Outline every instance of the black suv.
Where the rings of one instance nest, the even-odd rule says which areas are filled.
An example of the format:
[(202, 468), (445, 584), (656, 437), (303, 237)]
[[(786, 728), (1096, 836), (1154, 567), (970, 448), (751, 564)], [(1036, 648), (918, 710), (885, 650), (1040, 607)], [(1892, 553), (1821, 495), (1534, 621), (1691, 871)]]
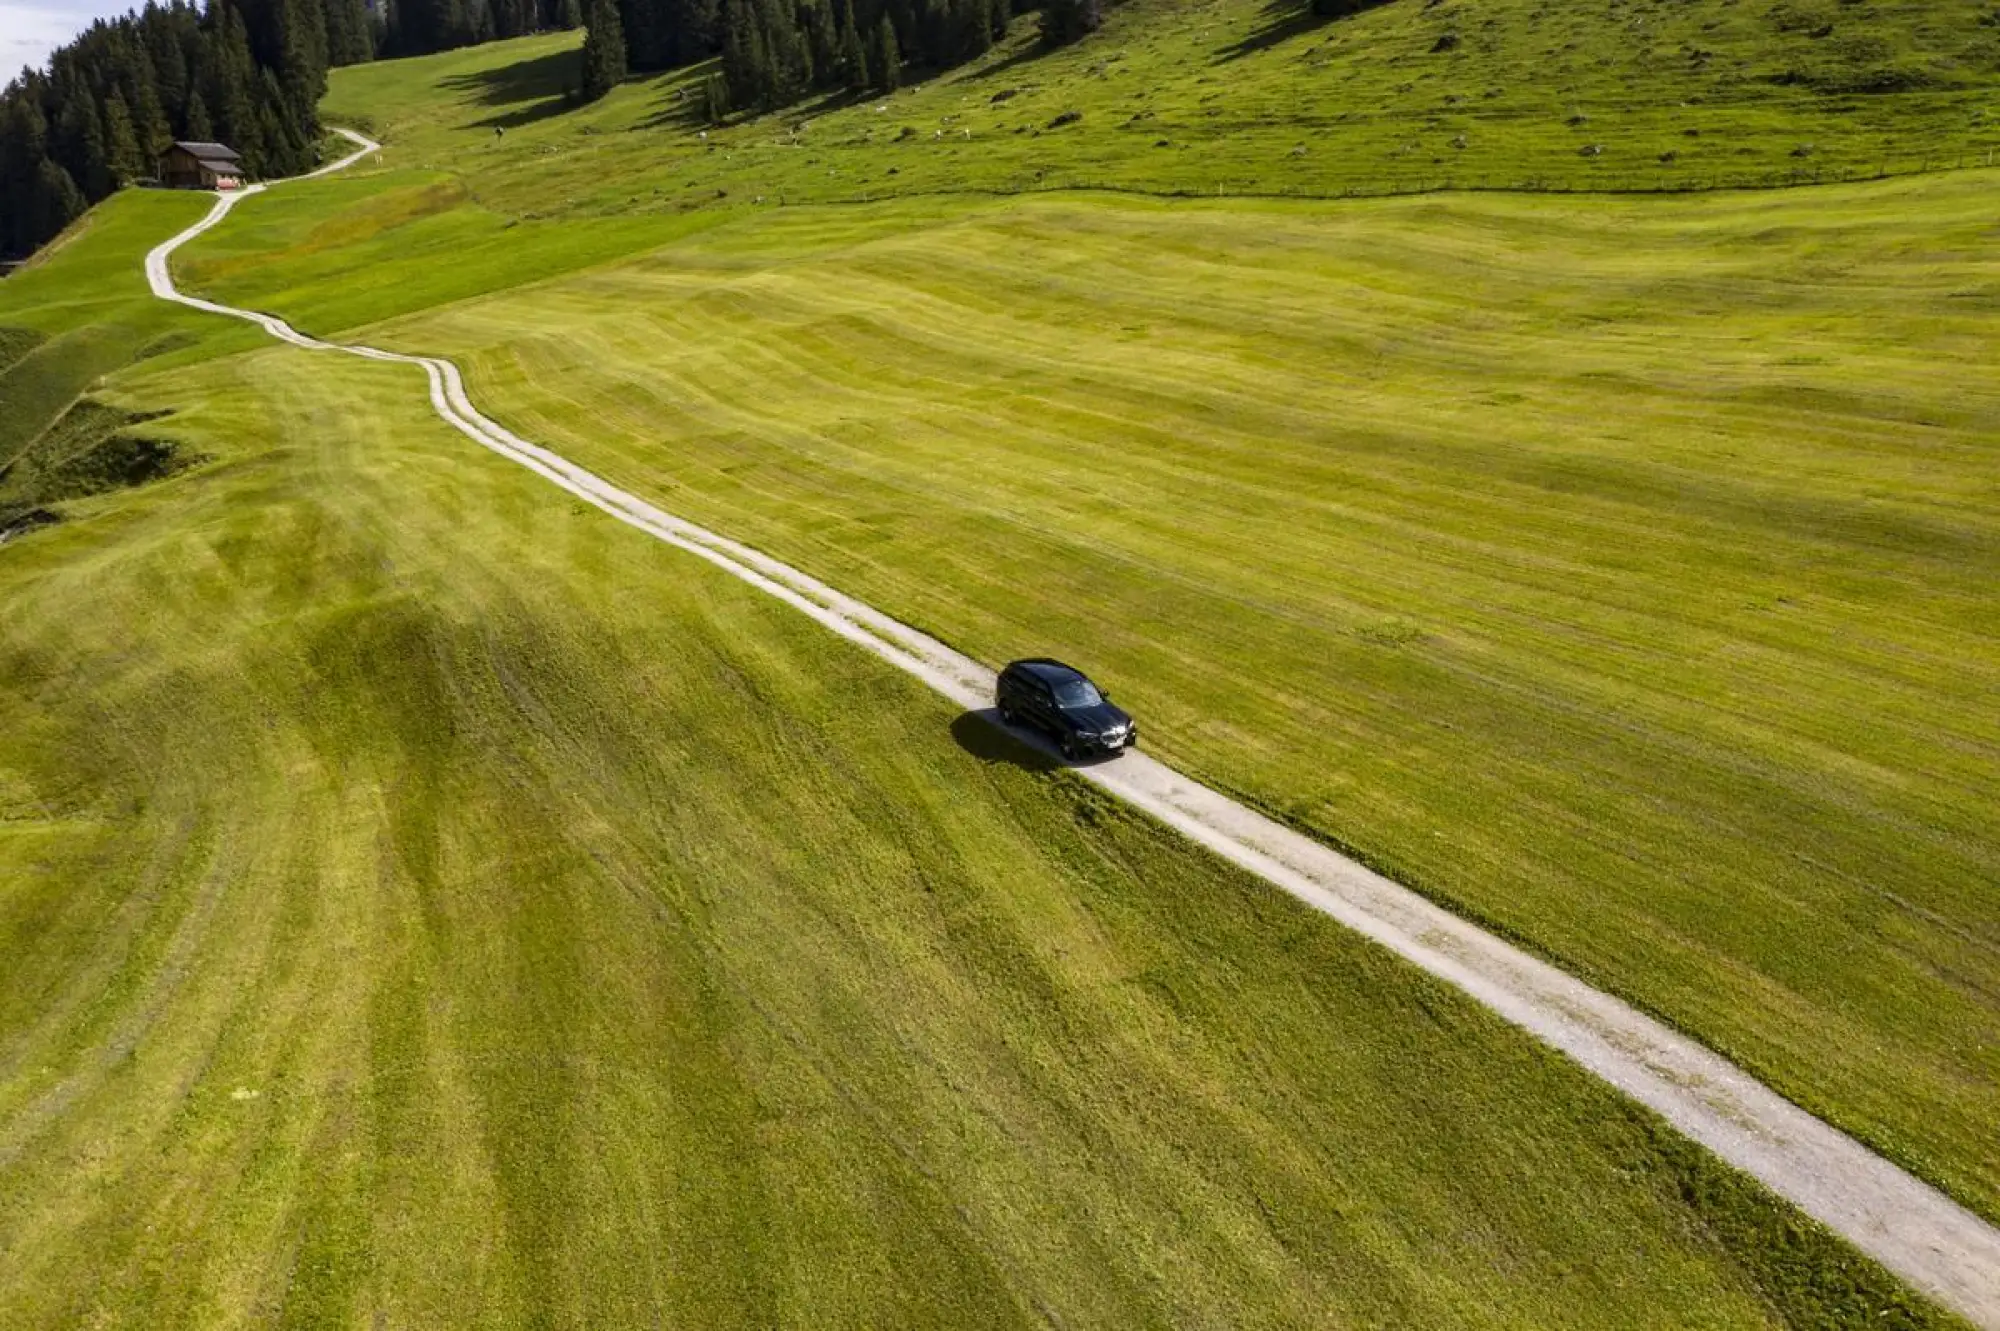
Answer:
[(1137, 743), (1137, 726), (1128, 714), (1110, 702), (1082, 672), (1057, 661), (1037, 658), (1012, 662), (999, 675), (995, 699), (1002, 718), (1010, 726), (1024, 723), (1042, 730), (1055, 740), (1065, 758), (1074, 759), (1096, 752), (1116, 753)]

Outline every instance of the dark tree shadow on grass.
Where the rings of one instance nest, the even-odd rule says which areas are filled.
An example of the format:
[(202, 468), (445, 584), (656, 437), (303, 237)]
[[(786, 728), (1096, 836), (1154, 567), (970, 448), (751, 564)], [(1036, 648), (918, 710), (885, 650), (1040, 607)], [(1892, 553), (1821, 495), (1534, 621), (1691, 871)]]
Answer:
[(964, 81), (968, 83), (985, 81), (1010, 72), (1043, 56), (1058, 48), (1050, 47), (1037, 37), (1013, 53), (994, 63), (968, 74)]
[(678, 128), (693, 131), (712, 127), (706, 116), (702, 87), (699, 80), (688, 80), (676, 84), (675, 88), (681, 95), (677, 98), (671, 90), (663, 95), (656, 110), (639, 125), (643, 129)]
[(451, 92), (471, 93), (476, 104), (485, 107), (509, 108), (471, 122), (472, 127), (506, 129), (527, 125), (573, 109), (570, 91), (580, 79), (580, 52), (566, 49), (503, 67), (450, 76), (439, 81), (438, 88)]
[(437, 87), (445, 91), (474, 94), (478, 103), (485, 106), (512, 106), (519, 103), (561, 96), (580, 82), (581, 51), (573, 49), (556, 52), (497, 68), (450, 76), (441, 80)]
[(487, 117), (471, 122), (472, 127), (509, 129), (540, 121), (576, 108), (579, 103), (574, 103), (566, 96), (560, 96), (511, 111)]
[(1312, 0), (1269, 0), (1261, 12), (1259, 26), (1239, 41), (1219, 52), (1214, 63), (1227, 63), (1269, 48), (1300, 34), (1351, 17), (1389, 2), (1389, 0), (1323, 0), (1316, 6)]
[(797, 111), (803, 118), (814, 118), (843, 109), (873, 101), (884, 100), (889, 95), (878, 90), (857, 90), (848, 88), (826, 90), (818, 94), (815, 99), (800, 106)]
[[(677, 100), (670, 89), (662, 97), (657, 110), (642, 124), (641, 128), (682, 128), (690, 131), (730, 127), (769, 114), (776, 114), (787, 122), (811, 120), (836, 111), (882, 99), (888, 95), (878, 91), (845, 89), (821, 90), (809, 93), (800, 101), (769, 112), (754, 110), (730, 112), (719, 123), (706, 120), (702, 89), (703, 71), (710, 66), (704, 64), (686, 67), (673, 73), (693, 72), (696, 76), (675, 85), (686, 92), (684, 98)], [(713, 65), (719, 72), (719, 61)]]

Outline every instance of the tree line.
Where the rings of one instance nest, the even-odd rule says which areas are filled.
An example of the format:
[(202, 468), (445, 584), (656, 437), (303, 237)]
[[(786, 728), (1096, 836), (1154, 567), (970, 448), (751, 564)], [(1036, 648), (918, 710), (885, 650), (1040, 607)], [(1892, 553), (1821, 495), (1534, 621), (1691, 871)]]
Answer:
[(47, 71), (25, 70), (0, 95), (0, 251), (25, 254), (56, 234), (87, 206), (125, 184), (151, 176), (158, 152), (175, 139), (223, 141), (237, 150), (252, 174), (287, 174), (312, 163), (319, 135), (315, 111), (330, 64), (369, 58), (373, 44), (362, 0), (216, 0), (204, 14), (177, 0), (94, 25), (51, 57)]
[(378, 0), (374, 54), (385, 57), (423, 54), (553, 29), (573, 29), (583, 24), (582, 0)]
[(906, 68), (939, 70), (987, 52), (1015, 14), (1039, 9), (1045, 41), (1072, 41), (1099, 26), (1102, 0), (374, 0), (149, 0), (145, 8), (92, 26), (52, 56), (47, 71), (27, 69), (0, 91), (0, 256), (26, 255), (54, 236), (92, 204), (126, 184), (151, 177), (158, 154), (173, 140), (221, 141), (237, 151), (251, 176), (280, 176), (313, 166), (321, 137), (316, 111), (329, 68), (386, 56), (420, 54), (548, 29), (586, 26), (581, 92), (599, 97), (632, 71), (656, 71), (721, 57), (704, 87), (708, 116), (775, 109), (816, 91), (886, 92), (900, 86)]
[(720, 70), (704, 84), (708, 115), (715, 120), (732, 110), (771, 110), (816, 91), (887, 92), (899, 87), (906, 67), (939, 70), (976, 58), (1003, 36), (1014, 13), (1040, 10), (1043, 39), (1055, 43), (1071, 41), (1100, 26), (1100, 0), (585, 0), (582, 93), (587, 99), (601, 96), (631, 71), (645, 72), (676, 67), (720, 55)]
[(238, 152), (249, 175), (270, 177), (290, 174), (314, 165), (320, 136), (316, 107), (325, 90), (327, 69), (389, 55), (419, 54), (547, 28), (579, 26), (579, 0), (380, 0), (371, 8), (365, 0), (210, 0), (200, 8), (189, 0), (150, 0), (144, 9), (97, 22), (51, 57), (46, 71), (25, 69), (0, 94), (0, 256), (24, 256), (53, 237), (89, 206), (123, 185), (152, 176), (158, 155), (172, 140), (220, 141)]

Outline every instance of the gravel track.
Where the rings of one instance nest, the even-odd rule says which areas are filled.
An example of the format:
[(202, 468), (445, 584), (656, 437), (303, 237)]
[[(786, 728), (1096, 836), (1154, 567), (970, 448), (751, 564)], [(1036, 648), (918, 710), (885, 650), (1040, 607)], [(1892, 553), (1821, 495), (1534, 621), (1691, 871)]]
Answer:
[[(1988, 1331), (2000, 1331), (2000, 1230), (1750, 1077), (1711, 1050), (1383, 877), (1140, 753), (1076, 768), (1076, 774), (1458, 988), (1668, 1120), (1683, 1133), (1758, 1180), (1909, 1282)], [(223, 196), (202, 220), (154, 249), (144, 262), (151, 289), (158, 298), (258, 324), (277, 339), (308, 350), (333, 351), (423, 368), (437, 414), (475, 442), (535, 472), (578, 498), (755, 586), (989, 720), (994, 673), (976, 661), (767, 555), (672, 515), (505, 429), (472, 406), (458, 368), (446, 359), (330, 343), (302, 334), (281, 319), (184, 295), (173, 286), (168, 260), (178, 247), (221, 222), (237, 203), (267, 187), (255, 185)], [(339, 129), (357, 151), (309, 175), (339, 171), (380, 147), (359, 134)]]

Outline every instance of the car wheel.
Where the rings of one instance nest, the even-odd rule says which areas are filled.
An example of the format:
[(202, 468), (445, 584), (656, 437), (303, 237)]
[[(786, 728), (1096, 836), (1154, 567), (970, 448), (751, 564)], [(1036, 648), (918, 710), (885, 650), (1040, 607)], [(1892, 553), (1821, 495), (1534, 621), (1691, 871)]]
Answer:
[(1003, 703), (999, 708), (999, 715), (1004, 725), (1011, 728), (1018, 726), (1019, 719), (1017, 714), (1011, 706)]
[(1073, 738), (1065, 735), (1061, 740), (1059, 746), (1062, 757), (1069, 761), (1075, 761), (1080, 757), (1080, 752)]

